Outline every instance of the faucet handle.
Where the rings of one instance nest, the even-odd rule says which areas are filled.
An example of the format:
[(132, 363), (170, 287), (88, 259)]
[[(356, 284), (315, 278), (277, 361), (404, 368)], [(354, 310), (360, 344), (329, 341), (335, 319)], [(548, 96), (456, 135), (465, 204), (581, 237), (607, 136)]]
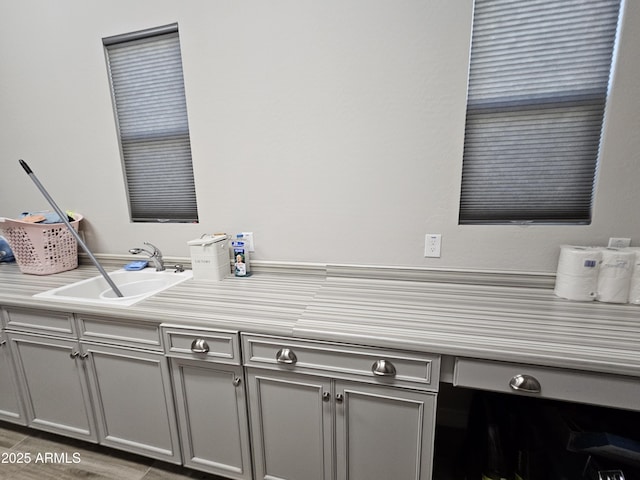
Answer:
[(152, 247), (154, 251), (153, 254), (159, 256), (163, 255), (162, 254), (158, 247), (157, 247), (149, 242), (142, 242), (146, 245)]
[(157, 247), (151, 243), (146, 241), (144, 242), (143, 243), (143, 244), (148, 246), (152, 247), (152, 248), (157, 250)]

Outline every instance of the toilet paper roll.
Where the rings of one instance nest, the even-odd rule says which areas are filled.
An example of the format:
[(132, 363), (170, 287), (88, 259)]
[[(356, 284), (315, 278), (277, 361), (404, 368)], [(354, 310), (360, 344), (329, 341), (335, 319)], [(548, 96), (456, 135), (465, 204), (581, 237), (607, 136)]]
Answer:
[(635, 253), (634, 265), (632, 271), (630, 284), (629, 297), (628, 302), (634, 304), (640, 304), (640, 249), (634, 247)]
[(599, 266), (602, 256), (602, 249), (576, 246), (566, 246), (561, 246), (561, 251), (558, 263), (554, 293), (559, 297), (577, 301), (592, 301), (596, 299), (598, 272)]
[(627, 303), (629, 296), (632, 272), (635, 263), (636, 255), (634, 251), (628, 250), (620, 250), (606, 249), (602, 251), (602, 260), (599, 271), (597, 286), (597, 294), (596, 298), (598, 301), (612, 303)]

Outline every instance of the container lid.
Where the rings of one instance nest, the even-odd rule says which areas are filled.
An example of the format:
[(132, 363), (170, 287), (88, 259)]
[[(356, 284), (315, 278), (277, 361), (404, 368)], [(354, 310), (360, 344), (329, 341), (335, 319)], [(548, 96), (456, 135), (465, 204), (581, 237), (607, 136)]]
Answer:
[(203, 246), (226, 240), (228, 238), (226, 234), (217, 234), (209, 235), (211, 234), (206, 234), (199, 238), (194, 240), (188, 241), (188, 246)]

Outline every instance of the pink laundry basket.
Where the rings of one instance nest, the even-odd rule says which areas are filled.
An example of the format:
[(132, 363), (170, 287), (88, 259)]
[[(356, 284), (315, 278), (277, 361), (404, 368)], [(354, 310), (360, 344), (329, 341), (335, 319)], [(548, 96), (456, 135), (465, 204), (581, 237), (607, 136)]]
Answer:
[[(28, 274), (43, 275), (53, 274), (77, 268), (78, 264), (78, 248), (76, 240), (64, 223), (47, 224), (31, 223), (6, 218), (0, 220), (0, 227), (12, 250), (21, 271)], [(83, 216), (75, 213), (70, 223), (77, 231)]]

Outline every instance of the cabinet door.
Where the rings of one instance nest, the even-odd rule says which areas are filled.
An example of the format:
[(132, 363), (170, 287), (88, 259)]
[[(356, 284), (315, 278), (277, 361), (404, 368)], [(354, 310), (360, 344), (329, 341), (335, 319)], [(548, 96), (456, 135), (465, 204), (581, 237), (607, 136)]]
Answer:
[(26, 424), (16, 380), (15, 373), (8, 341), (4, 332), (0, 330), (0, 419), (7, 421), (24, 425)]
[(235, 479), (251, 479), (251, 460), (250, 456), (247, 412), (242, 369), (238, 366), (230, 366), (195, 360), (172, 358), (171, 363), (177, 411), (179, 415), (184, 464), (189, 467)]
[(85, 373), (78, 355), (78, 343), (73, 340), (46, 337), (10, 332), (8, 335), (14, 352), (18, 377), (23, 387), (28, 425), (51, 432), (95, 442), (97, 438)]
[(335, 385), (337, 476), (337, 480), (427, 480), (431, 478), (436, 399), (435, 394), (415, 392), (396, 388), (365, 384), (337, 381)]
[(180, 463), (180, 455), (174, 406), (171, 393), (170, 375), (167, 361), (163, 354), (87, 344), (82, 344), (82, 355), (85, 359), (91, 392), (96, 411), (99, 440), (101, 444), (174, 463)]
[(252, 441), (256, 479), (263, 480), (332, 480), (332, 448), (331, 387), (330, 380), (311, 376), (247, 369), (247, 378), (249, 394)]

